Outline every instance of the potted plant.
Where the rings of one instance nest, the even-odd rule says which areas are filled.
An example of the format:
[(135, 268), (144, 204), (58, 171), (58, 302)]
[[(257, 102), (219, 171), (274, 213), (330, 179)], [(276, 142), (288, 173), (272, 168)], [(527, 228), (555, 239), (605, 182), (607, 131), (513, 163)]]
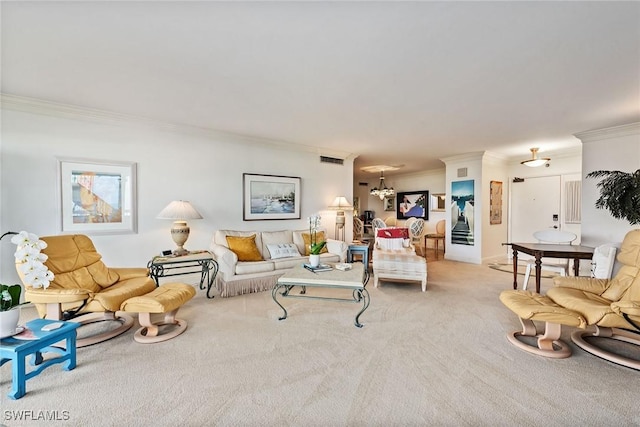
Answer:
[[(20, 304), (21, 285), (8, 285), (0, 284), (0, 338), (10, 336), (16, 333), (17, 325), (19, 320), (20, 312), (18, 308)], [(15, 232), (8, 232), (1, 235), (0, 240), (8, 235), (15, 235)]]
[[(40, 240), (36, 235), (23, 231), (19, 233), (8, 232), (0, 236), (0, 240), (7, 235), (13, 235), (11, 241), (18, 246), (15, 252), (16, 263), (20, 265), (19, 271), (25, 284), (37, 288), (41, 287), (48, 288), (50, 281), (54, 278), (53, 274), (44, 263), (47, 259), (47, 255), (40, 253), (42, 249), (46, 248), (46, 243)], [(20, 313), (19, 307), (26, 303), (20, 303), (21, 286), (17, 284), (13, 285), (8, 285), (0, 284), (1, 301), (0, 302), (0, 337), (5, 337), (13, 335), (19, 332), (18, 328), (18, 324)]]
[(4, 338), (19, 333), (18, 324), (20, 316), (20, 311), (19, 307), (23, 304), (20, 302), (21, 286), (17, 284), (13, 285), (6, 285), (0, 284), (0, 292), (1, 296), (0, 305), (0, 338)]
[(597, 185), (600, 191), (600, 196), (596, 201), (595, 206), (599, 209), (605, 208), (610, 211), (614, 218), (627, 220), (632, 225), (640, 224), (640, 168), (634, 172), (610, 171), (600, 170), (589, 173), (586, 178), (604, 178)]
[(326, 241), (317, 242), (317, 233), (320, 226), (320, 222), (321, 218), (319, 215), (314, 215), (308, 218), (310, 233), (310, 249), (309, 262), (312, 267), (316, 267), (319, 265), (320, 255), (322, 250), (326, 244)]

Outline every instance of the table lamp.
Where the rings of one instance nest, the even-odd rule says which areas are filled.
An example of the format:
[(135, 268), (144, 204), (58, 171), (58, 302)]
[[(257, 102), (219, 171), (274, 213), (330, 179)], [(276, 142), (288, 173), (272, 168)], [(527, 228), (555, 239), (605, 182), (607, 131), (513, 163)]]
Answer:
[(171, 237), (178, 247), (173, 252), (174, 255), (187, 255), (189, 252), (183, 247), (189, 236), (190, 230), (186, 221), (188, 219), (201, 219), (203, 218), (199, 212), (187, 201), (178, 200), (180, 201), (173, 201), (168, 205), (157, 215), (156, 219), (170, 219), (174, 220), (171, 230)]
[(336, 239), (338, 239), (340, 234), (342, 234), (342, 240), (344, 240), (344, 229), (346, 221), (345, 220), (345, 210), (352, 210), (353, 206), (348, 202), (344, 196), (339, 196), (334, 199), (333, 203), (328, 208), (332, 210), (337, 210), (336, 216), (335, 235)]

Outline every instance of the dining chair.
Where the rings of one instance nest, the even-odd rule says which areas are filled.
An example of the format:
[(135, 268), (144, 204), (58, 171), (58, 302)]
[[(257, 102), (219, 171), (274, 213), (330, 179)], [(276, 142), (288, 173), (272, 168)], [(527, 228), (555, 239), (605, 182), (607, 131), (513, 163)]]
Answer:
[(375, 217), (377, 218), (373, 218), (372, 222), (371, 222), (373, 230), (374, 236), (377, 236), (377, 230), (382, 228), (386, 228), (387, 226), (385, 222), (381, 218)]
[(608, 243), (597, 246), (594, 250), (591, 266), (591, 277), (601, 279), (610, 279), (612, 275), (617, 248), (612, 243)]
[(435, 233), (427, 233), (425, 236), (425, 250), (426, 252), (427, 240), (434, 240), (434, 248), (436, 257), (438, 256), (439, 246), (439, 242), (442, 241), (443, 249), (443, 254), (446, 250), (445, 243), (445, 234), (446, 220), (441, 220), (436, 223), (436, 227)]
[(354, 216), (353, 219), (353, 240), (355, 240), (360, 241), (364, 239), (364, 225), (362, 220), (356, 216)]
[[(573, 233), (556, 229), (545, 229), (533, 233), (534, 238), (540, 243), (557, 244), (571, 244), (577, 237), (577, 235)], [(558, 273), (562, 276), (569, 276), (569, 259), (565, 259), (558, 263), (548, 263), (542, 262), (541, 267), (541, 271), (544, 270)], [(529, 279), (532, 269), (535, 269), (535, 259), (527, 261), (524, 280), (523, 290), (527, 289)]]
[(423, 236), (425, 221), (421, 218), (411, 217), (405, 222), (405, 226), (409, 229), (409, 236), (411, 244), (415, 247), (416, 253), (420, 253), (422, 256), (426, 256), (426, 249), (424, 246)]
[(397, 218), (394, 216), (389, 216), (384, 219), (385, 224), (389, 227), (396, 226), (397, 224)]

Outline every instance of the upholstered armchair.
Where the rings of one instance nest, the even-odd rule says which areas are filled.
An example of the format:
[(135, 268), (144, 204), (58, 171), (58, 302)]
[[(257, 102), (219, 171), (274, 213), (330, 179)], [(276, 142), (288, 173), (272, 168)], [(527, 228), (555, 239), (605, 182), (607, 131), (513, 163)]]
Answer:
[(35, 304), (40, 316), (52, 320), (71, 320), (83, 324), (93, 323), (101, 321), (115, 321), (118, 327), (102, 328), (103, 332), (77, 340), (78, 347), (94, 344), (114, 337), (128, 330), (133, 324), (133, 319), (130, 315), (120, 312), (122, 303), (133, 297), (145, 295), (153, 291), (157, 286), (149, 276), (147, 268), (109, 268), (103, 263), (92, 242), (86, 235), (61, 235), (41, 238), (48, 246), (41, 251), (49, 257), (45, 264), (55, 276), (48, 288), (35, 288), (25, 285), (25, 300)]
[[(616, 275), (611, 279), (567, 276), (554, 278), (554, 287), (548, 290), (545, 296), (522, 290), (503, 291), (500, 296), (501, 301), (520, 317), (523, 328), (522, 332), (513, 333), (509, 338), (512, 343), (524, 350), (547, 357), (568, 357), (571, 353), (570, 348), (560, 340), (560, 325), (566, 325), (580, 328), (571, 334), (572, 341), (586, 351), (613, 362), (636, 369), (640, 369), (640, 360), (623, 356), (597, 345), (600, 337), (622, 341), (640, 347), (640, 228), (626, 234), (616, 259), (621, 265)], [(517, 339), (518, 335), (537, 337), (537, 348)], [(538, 333), (534, 324), (535, 320), (546, 322), (544, 332)]]
[(426, 292), (427, 274), (426, 258), (416, 255), (414, 246), (410, 243), (409, 233), (407, 228), (397, 228), (391, 227), (377, 230), (374, 246), (373, 257), (374, 287), (378, 287), (380, 280), (386, 280), (396, 282), (420, 282), (422, 286), (422, 291)]

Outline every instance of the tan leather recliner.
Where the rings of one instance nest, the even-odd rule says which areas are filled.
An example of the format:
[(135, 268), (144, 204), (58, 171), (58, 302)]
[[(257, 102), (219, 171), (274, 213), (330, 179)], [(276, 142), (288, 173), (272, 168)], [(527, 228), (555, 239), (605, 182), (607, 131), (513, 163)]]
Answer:
[(640, 370), (640, 361), (636, 360), (635, 364), (631, 359), (627, 364), (624, 359), (594, 345), (595, 340), (585, 341), (584, 336), (601, 336), (634, 343), (640, 346), (640, 228), (626, 234), (616, 259), (622, 266), (612, 279), (598, 279), (587, 277), (558, 277), (554, 279), (554, 287), (548, 290), (547, 296), (559, 305), (579, 313), (585, 318), (587, 324), (595, 326), (595, 332), (585, 331), (576, 331), (572, 333), (572, 341), (585, 350), (601, 357)]
[(155, 282), (151, 279), (147, 268), (109, 268), (101, 260), (102, 256), (97, 252), (91, 240), (86, 235), (60, 235), (40, 238), (48, 244), (42, 252), (49, 256), (45, 264), (55, 276), (48, 288), (35, 288), (25, 285), (25, 300), (35, 304), (40, 316), (53, 320), (70, 320), (84, 324), (109, 320), (119, 322), (118, 327), (78, 340), (76, 346), (81, 347), (112, 338), (128, 330), (133, 324), (133, 319), (130, 315), (120, 312), (116, 315), (125, 301), (133, 297), (145, 295), (153, 291), (156, 287)]
[[(609, 338), (640, 346), (640, 228), (626, 234), (616, 259), (622, 266), (612, 279), (599, 279), (588, 277), (556, 277), (552, 288), (543, 296), (520, 290), (503, 291), (500, 296), (501, 301), (519, 316), (524, 329), (519, 335), (538, 337), (538, 348), (526, 345), (516, 340), (514, 336), (509, 337), (512, 343), (525, 350), (548, 357), (567, 357), (571, 353), (559, 339), (561, 324), (581, 328), (572, 333), (571, 337), (573, 342), (584, 350), (610, 361), (635, 369), (640, 369), (640, 360), (629, 358), (597, 346), (597, 339), (584, 340), (585, 336)], [(532, 324), (534, 320), (547, 322), (544, 334), (538, 334)], [(559, 345), (563, 350), (556, 350)]]

